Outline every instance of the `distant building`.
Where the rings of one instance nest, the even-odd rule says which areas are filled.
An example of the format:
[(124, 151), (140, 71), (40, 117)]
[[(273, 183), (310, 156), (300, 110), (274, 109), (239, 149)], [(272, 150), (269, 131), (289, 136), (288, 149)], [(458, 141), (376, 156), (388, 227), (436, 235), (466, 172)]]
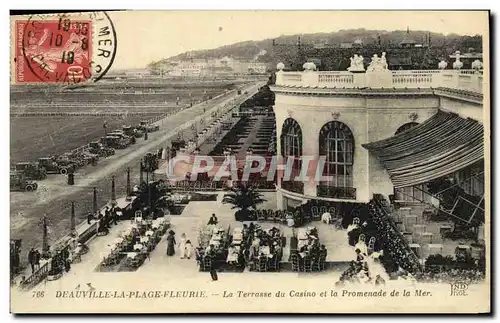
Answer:
[(125, 75), (126, 77), (137, 78), (141, 78), (152, 75), (152, 73), (151, 69), (147, 68), (142, 68), (144, 69), (137, 69), (127, 70), (125, 71)]
[(264, 63), (254, 62), (250, 62), (252, 63), (248, 63), (248, 65), (247, 70), (249, 74), (265, 74), (267, 70), (267, 65)]
[(399, 43), (400, 47), (405, 48), (423, 47), (423, 44), (419, 43), (418, 43), (411, 37), (409, 27), (407, 27), (407, 32), (405, 38)]
[(265, 74), (267, 70), (267, 64), (254, 61), (250, 62), (246, 61), (240, 61), (226, 56), (219, 59), (190, 59), (183, 61), (165, 61), (162, 67), (163, 74), (178, 77), (193, 77), (208, 76), (212, 75), (216, 76), (237, 75), (260, 74)]

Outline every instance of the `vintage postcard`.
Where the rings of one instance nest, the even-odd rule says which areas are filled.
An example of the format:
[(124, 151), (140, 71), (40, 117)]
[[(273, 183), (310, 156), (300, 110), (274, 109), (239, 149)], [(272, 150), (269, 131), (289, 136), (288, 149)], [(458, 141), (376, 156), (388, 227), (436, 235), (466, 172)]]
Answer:
[(489, 11), (97, 11), (61, 14), (43, 13), (10, 16), (10, 245), (11, 313), (487, 313), (491, 312), (490, 213), (490, 102)]

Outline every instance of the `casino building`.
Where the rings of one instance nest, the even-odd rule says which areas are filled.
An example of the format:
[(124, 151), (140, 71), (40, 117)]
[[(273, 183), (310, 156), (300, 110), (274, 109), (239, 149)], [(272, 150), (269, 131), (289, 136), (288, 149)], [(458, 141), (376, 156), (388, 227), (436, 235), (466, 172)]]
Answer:
[(322, 174), (331, 176), (331, 180), (324, 182), (279, 181), (277, 185), (277, 202), (279, 210), (296, 206), (307, 200), (366, 203), (376, 194), (382, 194), (407, 203), (418, 202), (433, 202), (431, 194), (426, 194), (426, 183), (437, 178), (446, 177), (458, 183), (468, 194), (484, 195), (484, 170), (483, 87), (488, 85), (483, 83), (482, 64), (473, 64), (476, 70), (463, 70), (459, 61), (454, 63), (454, 69), (445, 69), (447, 63), (441, 62), (438, 70), (390, 70), (375, 56), (370, 66), (344, 71), (317, 71), (313, 63), (304, 63), (304, 70), (299, 72), (284, 72), (284, 64), (278, 64), (275, 84), (271, 88), (276, 96), (274, 110), (276, 116), (277, 150), (282, 156), (326, 156), (326, 163)]

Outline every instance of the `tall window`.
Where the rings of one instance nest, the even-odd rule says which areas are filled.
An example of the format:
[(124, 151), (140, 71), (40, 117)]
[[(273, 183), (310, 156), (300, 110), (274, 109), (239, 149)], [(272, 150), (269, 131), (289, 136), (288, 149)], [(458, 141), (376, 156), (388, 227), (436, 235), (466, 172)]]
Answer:
[(293, 167), (292, 175), (298, 175), (300, 168), (300, 161), (299, 159), (302, 155), (302, 132), (299, 124), (295, 120), (291, 118), (287, 118), (284, 122), (282, 127), (281, 142), (281, 154), (285, 159), (289, 156), (295, 156)]
[(352, 132), (347, 125), (337, 121), (333, 121), (324, 125), (320, 131), (319, 142), (319, 149), (320, 155), (326, 157), (326, 161), (323, 173), (324, 176), (329, 176), (332, 178), (328, 183), (328, 185), (336, 187), (353, 187), (353, 181), (352, 175), (353, 171), (354, 147), (354, 140)]

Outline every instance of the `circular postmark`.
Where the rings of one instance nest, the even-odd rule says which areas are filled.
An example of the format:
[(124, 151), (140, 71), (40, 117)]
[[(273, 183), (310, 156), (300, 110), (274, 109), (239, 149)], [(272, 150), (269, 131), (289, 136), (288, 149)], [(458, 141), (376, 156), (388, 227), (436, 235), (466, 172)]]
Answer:
[(28, 73), (24, 73), (24, 82), (62, 83), (71, 84), (92, 81), (99, 81), (110, 69), (116, 56), (117, 42), (116, 32), (112, 21), (106, 12), (89, 12), (87, 13), (52, 15), (37, 15), (31, 16), (20, 24), (23, 28), (21, 44), (21, 51), (25, 61)]

